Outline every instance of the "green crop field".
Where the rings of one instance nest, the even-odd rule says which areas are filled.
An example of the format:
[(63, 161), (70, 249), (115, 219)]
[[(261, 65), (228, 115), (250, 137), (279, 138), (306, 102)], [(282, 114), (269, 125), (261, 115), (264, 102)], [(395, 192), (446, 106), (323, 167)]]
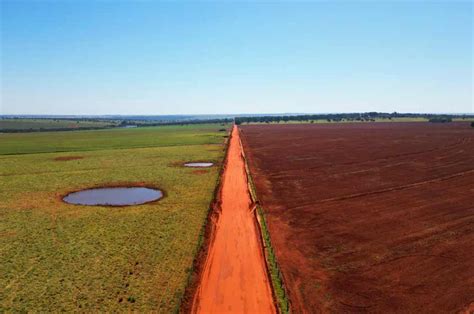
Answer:
[(48, 119), (44, 118), (40, 119), (31, 119), (23, 118), (21, 119), (0, 119), (0, 130), (37, 130), (44, 129), (42, 130), (53, 129), (70, 129), (93, 128), (98, 128), (117, 125), (115, 121), (87, 120), (77, 120), (55, 119)]
[[(0, 134), (0, 287), (0, 312), (11, 311), (149, 311), (172, 312), (179, 307), (199, 241), (200, 235), (218, 177), (219, 165), (203, 170), (180, 167), (184, 161), (213, 161), (219, 164), (223, 158), (226, 132), (218, 131), (224, 126), (212, 125), (175, 126), (92, 131)], [(165, 192), (165, 198), (155, 203), (124, 207), (107, 207), (68, 205), (60, 197), (69, 191), (103, 185), (128, 184), (157, 186)], [(58, 157), (73, 157), (81, 159), (58, 160)]]
[(205, 144), (222, 142), (223, 133), (217, 131), (223, 127), (218, 125), (201, 124), (203, 125), (170, 126), (154, 127), (145, 127), (130, 129), (119, 128), (113, 129), (67, 132), (41, 132), (26, 134), (22, 133), (6, 134), (0, 134), (0, 154), (22, 154), (52, 152), (87, 151), (96, 150), (125, 149), (165, 146), (175, 146)]

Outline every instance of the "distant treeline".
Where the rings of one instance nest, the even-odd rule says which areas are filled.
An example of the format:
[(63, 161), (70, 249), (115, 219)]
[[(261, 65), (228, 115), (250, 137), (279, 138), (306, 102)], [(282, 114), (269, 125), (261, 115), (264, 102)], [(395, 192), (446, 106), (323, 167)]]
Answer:
[(326, 120), (329, 122), (356, 121), (374, 121), (382, 119), (390, 120), (400, 118), (425, 119), (431, 122), (451, 122), (453, 118), (461, 118), (463, 119), (474, 118), (474, 115), (451, 115), (431, 114), (409, 113), (397, 113), (367, 112), (365, 113), (351, 113), (329, 114), (313, 114), (303, 115), (281, 116), (263, 116), (241, 117), (236, 117), (235, 120), (236, 124), (247, 123), (275, 123), (294, 121), (311, 122), (319, 120)]
[(15, 129), (0, 129), (0, 133), (23, 133), (42, 132), (46, 132), (67, 131), (76, 131), (91, 130), (110, 129), (116, 127), (114, 126), (103, 126), (99, 127), (91, 127), (69, 128), (37, 128)]
[(436, 123), (441, 123), (452, 122), (452, 118), (450, 117), (433, 117), (429, 119), (429, 122)]
[(227, 118), (222, 119), (210, 119), (206, 120), (198, 119), (193, 120), (173, 121), (151, 122), (124, 120), (121, 122), (119, 126), (124, 127), (129, 126), (146, 127), (153, 126), (176, 125), (183, 125), (206, 124), (211, 124), (218, 123), (225, 124), (233, 122), (233, 119)]
[[(60, 118), (56, 119), (46, 119), (44, 120), (61, 121), (74, 121), (103, 122), (109, 122), (112, 124), (100, 126), (92, 126), (72, 128), (68, 127), (57, 127), (59, 128), (52, 127), (44, 128), (46, 127), (32, 128), (0, 128), (0, 133), (20, 133), (43, 132), (68, 131), (93, 130), (108, 129), (120, 127), (124, 128), (129, 127), (148, 127), (155, 126), (178, 125), (204, 124), (211, 123), (216, 123), (225, 124), (233, 122), (233, 119), (228, 118), (220, 119), (214, 119), (204, 120), (200, 119), (175, 121), (157, 121), (151, 122), (144, 120), (137, 121), (133, 120), (124, 120), (120, 121), (114, 120), (99, 119), (95, 120), (90, 118), (70, 119), (65, 119)], [(11, 118), (11, 120), (15, 120), (17, 118)]]
[(58, 122), (62, 121), (77, 122), (98, 122), (115, 123), (121, 119), (104, 118), (84, 117), (77, 116), (79, 117), (57, 117), (51, 118), (44, 116), (46, 117), (24, 116), (16, 116), (0, 115), (0, 121), (3, 120), (27, 120), (34, 121), (32, 120), (47, 121), (51, 121)]
[[(199, 119), (167, 121), (163, 120), (159, 121), (126, 119), (118, 120), (116, 118), (112, 119), (82, 117), (73, 119), (71, 118), (37, 118), (37, 120), (86, 122), (94, 122), (111, 123), (107, 125), (95, 126), (87, 126), (74, 128), (64, 127), (15, 128), (0, 128), (0, 133), (48, 132), (61, 131), (95, 130), (122, 127), (143, 127), (173, 125), (187, 125), (215, 123), (224, 124), (232, 123), (234, 120), (236, 124), (247, 123), (278, 123), (283, 122), (296, 121), (312, 123), (316, 121), (339, 122), (347, 121), (360, 122), (367, 122), (381, 120), (389, 120), (402, 118), (413, 119), (424, 119), (430, 122), (437, 123), (443, 123), (450, 122), (454, 119), (474, 119), (474, 115), (468, 114), (458, 114), (454, 115), (407, 113), (396, 113), (367, 112), (364, 113), (315, 114), (295, 115), (283, 115), (279, 116), (275, 115), (261, 116), (238, 116), (233, 119), (228, 118)], [(20, 120), (21, 118), (6, 118), (5, 120)], [(474, 121), (470, 125), (474, 127)]]

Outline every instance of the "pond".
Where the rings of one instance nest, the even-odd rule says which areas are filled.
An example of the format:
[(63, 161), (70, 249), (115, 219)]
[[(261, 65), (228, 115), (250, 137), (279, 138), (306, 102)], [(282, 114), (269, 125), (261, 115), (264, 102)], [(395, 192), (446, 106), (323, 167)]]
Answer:
[(184, 166), (189, 167), (209, 167), (213, 166), (213, 163), (211, 162), (191, 162), (189, 163), (185, 163)]
[(71, 193), (64, 197), (63, 200), (68, 203), (80, 205), (113, 206), (118, 206), (137, 205), (155, 201), (163, 197), (162, 191), (144, 187), (108, 187), (106, 188), (96, 188), (83, 190)]

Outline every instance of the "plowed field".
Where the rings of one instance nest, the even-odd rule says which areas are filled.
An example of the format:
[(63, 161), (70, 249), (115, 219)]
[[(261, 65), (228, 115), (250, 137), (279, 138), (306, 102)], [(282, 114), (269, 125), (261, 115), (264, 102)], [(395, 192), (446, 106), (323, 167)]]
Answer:
[(455, 312), (465, 310), (474, 302), (474, 131), (467, 123), (432, 124), (427, 123), (359, 123), (359, 124), (253, 125), (241, 126), (241, 136), (260, 200), (265, 212), (272, 240), (294, 312), (377, 312), (422, 313)]

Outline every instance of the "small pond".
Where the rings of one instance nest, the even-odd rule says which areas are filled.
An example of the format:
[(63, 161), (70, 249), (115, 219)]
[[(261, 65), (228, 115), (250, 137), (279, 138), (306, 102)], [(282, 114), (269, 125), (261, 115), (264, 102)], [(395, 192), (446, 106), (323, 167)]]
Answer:
[(163, 197), (162, 191), (143, 187), (111, 187), (107, 188), (93, 188), (71, 193), (64, 197), (63, 200), (68, 203), (81, 205), (114, 206), (136, 205), (151, 202), (159, 199)]
[(184, 166), (189, 167), (209, 167), (213, 166), (213, 163), (211, 162), (191, 162), (189, 163), (185, 163)]

